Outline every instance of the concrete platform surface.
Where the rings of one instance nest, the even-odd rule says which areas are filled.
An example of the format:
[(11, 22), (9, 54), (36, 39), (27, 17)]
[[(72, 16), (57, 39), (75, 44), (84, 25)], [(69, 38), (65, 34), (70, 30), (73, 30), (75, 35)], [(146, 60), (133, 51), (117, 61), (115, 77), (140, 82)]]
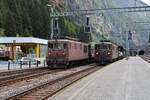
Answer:
[(49, 99), (50, 100), (150, 100), (150, 64), (143, 60), (139, 57), (130, 57), (130, 59), (128, 60), (122, 59), (124, 60), (118, 61), (116, 62), (103, 68), (100, 70), (86, 77), (70, 86), (61, 91)]

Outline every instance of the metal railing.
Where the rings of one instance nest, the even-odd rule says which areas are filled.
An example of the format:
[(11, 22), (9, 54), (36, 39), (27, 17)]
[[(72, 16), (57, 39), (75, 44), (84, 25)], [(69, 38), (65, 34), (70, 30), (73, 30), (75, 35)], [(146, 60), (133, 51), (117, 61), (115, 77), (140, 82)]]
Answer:
[(37, 60), (36, 62), (34, 61), (10, 61), (12, 60), (8, 61), (8, 66), (7, 64), (8, 70), (13, 69), (21, 69), (26, 68), (39, 67), (47, 67), (46, 60), (41, 61), (43, 62)]

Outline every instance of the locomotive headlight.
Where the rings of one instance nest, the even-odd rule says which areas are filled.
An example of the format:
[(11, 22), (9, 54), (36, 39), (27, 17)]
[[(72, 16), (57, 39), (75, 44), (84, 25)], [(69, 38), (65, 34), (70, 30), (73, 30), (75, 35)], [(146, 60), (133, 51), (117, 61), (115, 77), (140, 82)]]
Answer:
[(62, 55), (65, 55), (65, 52), (63, 52)]
[(49, 57), (51, 54), (51, 52), (48, 52)]
[(110, 55), (110, 52), (108, 52), (108, 55)]
[(96, 52), (96, 56), (97, 55), (100, 53)]

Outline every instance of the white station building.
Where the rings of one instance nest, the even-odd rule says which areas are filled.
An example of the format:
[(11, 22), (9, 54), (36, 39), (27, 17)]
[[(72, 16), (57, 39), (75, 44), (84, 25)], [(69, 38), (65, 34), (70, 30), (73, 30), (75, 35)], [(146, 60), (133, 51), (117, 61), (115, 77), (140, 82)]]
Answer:
[(45, 58), (46, 57), (46, 53), (47, 49), (48, 40), (38, 38), (30, 37), (0, 37), (0, 43), (1, 47), (2, 45), (4, 46), (5, 44), (5, 51), (8, 51), (9, 52), (9, 56), (11, 59), (15, 59), (17, 54), (17, 53), (21, 52), (25, 55), (23, 56), (27, 56), (29, 54), (35, 54), (35, 55), (37, 59), (41, 58)]

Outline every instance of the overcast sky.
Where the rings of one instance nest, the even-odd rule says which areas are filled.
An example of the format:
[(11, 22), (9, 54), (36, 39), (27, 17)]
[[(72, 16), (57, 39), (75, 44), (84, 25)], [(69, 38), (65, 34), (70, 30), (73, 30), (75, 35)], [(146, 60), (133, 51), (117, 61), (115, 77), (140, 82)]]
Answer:
[(149, 5), (150, 5), (150, 0), (140, 0), (142, 1)]

